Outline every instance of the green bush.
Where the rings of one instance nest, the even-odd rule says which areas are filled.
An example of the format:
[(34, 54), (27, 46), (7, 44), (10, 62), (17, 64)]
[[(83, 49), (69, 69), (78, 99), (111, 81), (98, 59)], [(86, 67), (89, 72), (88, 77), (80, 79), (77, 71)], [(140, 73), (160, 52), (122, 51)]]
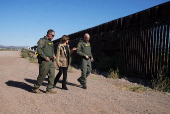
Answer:
[(118, 67), (116, 71), (115, 71), (112, 69), (109, 70), (108, 78), (118, 79), (119, 77), (119, 70)]
[(21, 54), (22, 58), (27, 58), (29, 56), (29, 52), (25, 51), (21, 51), (23, 52)]
[(153, 88), (154, 89), (157, 91), (166, 92), (170, 92), (170, 77), (166, 77), (166, 73), (168, 72), (167, 68), (163, 66), (163, 68), (159, 70), (156, 76), (157, 77), (151, 76), (154, 78), (151, 80)]
[(33, 63), (37, 63), (38, 61), (38, 59), (33, 57), (29, 57), (29, 61)]

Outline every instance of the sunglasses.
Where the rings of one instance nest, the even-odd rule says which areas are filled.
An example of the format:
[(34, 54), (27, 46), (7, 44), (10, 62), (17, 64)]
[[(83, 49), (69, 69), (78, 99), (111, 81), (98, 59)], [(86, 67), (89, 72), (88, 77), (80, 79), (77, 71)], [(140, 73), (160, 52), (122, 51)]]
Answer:
[(55, 35), (50, 34), (52, 35), (53, 38)]

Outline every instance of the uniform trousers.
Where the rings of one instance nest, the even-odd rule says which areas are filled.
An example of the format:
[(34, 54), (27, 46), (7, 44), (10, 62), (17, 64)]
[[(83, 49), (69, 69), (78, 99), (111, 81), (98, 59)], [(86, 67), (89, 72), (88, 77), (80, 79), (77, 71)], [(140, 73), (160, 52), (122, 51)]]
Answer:
[(39, 63), (39, 74), (36, 82), (34, 86), (35, 89), (37, 89), (41, 86), (44, 79), (45, 79), (46, 75), (48, 75), (48, 83), (46, 91), (50, 91), (53, 87), (55, 74), (55, 68), (53, 60), (48, 61), (50, 62), (42, 61), (40, 65)]
[(91, 72), (91, 62), (90, 58), (88, 59), (83, 58), (82, 60), (81, 67), (81, 72), (82, 70), (81, 77), (79, 79), (82, 85), (86, 85), (86, 79), (89, 75)]

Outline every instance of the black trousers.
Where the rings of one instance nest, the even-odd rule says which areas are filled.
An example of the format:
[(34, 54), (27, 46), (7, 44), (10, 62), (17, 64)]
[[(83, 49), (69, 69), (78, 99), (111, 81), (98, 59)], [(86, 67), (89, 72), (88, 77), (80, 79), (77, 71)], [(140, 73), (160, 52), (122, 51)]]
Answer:
[(59, 67), (59, 71), (57, 75), (56, 76), (55, 80), (54, 81), (54, 85), (56, 85), (59, 80), (59, 79), (63, 73), (62, 87), (63, 88), (67, 87), (66, 86), (67, 74), (68, 67)]

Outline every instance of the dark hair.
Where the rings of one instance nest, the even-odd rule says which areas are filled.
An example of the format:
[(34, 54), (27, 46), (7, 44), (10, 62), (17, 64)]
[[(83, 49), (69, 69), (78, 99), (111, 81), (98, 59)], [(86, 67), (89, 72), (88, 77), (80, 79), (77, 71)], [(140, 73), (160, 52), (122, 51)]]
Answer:
[(69, 41), (69, 36), (65, 35), (63, 35), (60, 39), (60, 43), (63, 43), (67, 41), (68, 39)]
[(54, 30), (50, 29), (47, 31), (47, 35), (53, 32), (56, 32)]

